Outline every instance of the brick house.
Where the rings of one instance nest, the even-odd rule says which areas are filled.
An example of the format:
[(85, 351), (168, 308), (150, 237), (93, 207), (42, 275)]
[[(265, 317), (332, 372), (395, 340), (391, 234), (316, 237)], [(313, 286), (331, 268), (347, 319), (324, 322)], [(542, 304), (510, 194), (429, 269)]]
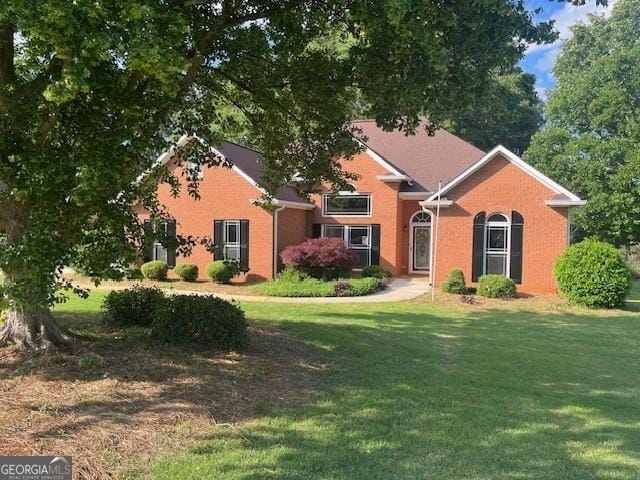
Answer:
[[(422, 275), (437, 287), (453, 267), (462, 269), (468, 282), (475, 283), (480, 275), (487, 273), (505, 274), (516, 281), (523, 292), (554, 292), (553, 263), (569, 242), (569, 208), (586, 203), (500, 145), (486, 153), (444, 130), (439, 130), (432, 137), (422, 130), (412, 137), (400, 132), (384, 132), (372, 121), (357, 121), (367, 139), (363, 151), (343, 164), (344, 169), (359, 174), (359, 179), (337, 194), (326, 191), (307, 200), (299, 197), (293, 187), (284, 187), (278, 193), (269, 209), (254, 204), (263, 193), (260, 187), (260, 152), (229, 142), (223, 143), (216, 149), (233, 163), (233, 167), (208, 169), (201, 173), (200, 201), (184, 195), (173, 199), (167, 185), (159, 186), (159, 197), (175, 220), (166, 226), (168, 235), (214, 236), (214, 254), (199, 245), (184, 262), (197, 263), (203, 277), (206, 264), (216, 258), (237, 259), (245, 272), (239, 281), (271, 279), (279, 268), (279, 253), (286, 247), (316, 236), (340, 237), (357, 255), (360, 266), (375, 264), (388, 269), (395, 275)], [(145, 253), (145, 259), (166, 259), (171, 266), (181, 262), (174, 253), (158, 245)], [(171, 163), (171, 156), (165, 153), (164, 160), (172, 169), (183, 168)], [(182, 182), (187, 182), (181, 172), (175, 172)]]

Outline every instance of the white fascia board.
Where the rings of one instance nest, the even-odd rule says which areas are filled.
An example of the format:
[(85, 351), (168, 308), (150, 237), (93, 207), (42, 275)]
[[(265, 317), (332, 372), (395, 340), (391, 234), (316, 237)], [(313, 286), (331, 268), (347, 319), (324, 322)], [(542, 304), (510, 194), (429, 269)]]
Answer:
[(400, 199), (417, 200), (425, 200), (430, 197), (430, 192), (399, 192), (399, 195), (398, 195)]
[(446, 184), (439, 192), (435, 192), (428, 200), (432, 200), (450, 190), (457, 185), (470, 176), (498, 155), (501, 154), (506, 157), (509, 161), (533, 177), (556, 193), (566, 195), (571, 201), (581, 201), (581, 199), (546, 176), (541, 172), (525, 162), (519, 157), (502, 145), (498, 145), (459, 175)]
[(398, 170), (380, 155), (359, 139), (355, 139), (359, 144), (365, 148), (365, 153), (375, 161), (386, 169), (390, 173), (395, 176), (403, 176), (404, 174)]
[(438, 199), (434, 200), (429, 199), (419, 202), (420, 205), (424, 207), (437, 207), (439, 203), (439, 205), (444, 208), (452, 206), (454, 203), (453, 201), (445, 198), (441, 198), (438, 202)]
[(307, 210), (311, 210), (315, 208), (315, 205), (308, 203), (289, 201), (274, 199), (271, 203), (276, 206), (280, 206), (288, 208)]
[(378, 175), (377, 174), (376, 179), (386, 183), (393, 183), (408, 182), (412, 179), (411, 178), (405, 175)]
[(549, 200), (545, 200), (545, 205), (553, 207), (570, 207), (583, 206), (588, 202), (585, 200), (559, 200), (561, 199), (555, 200), (551, 199)]

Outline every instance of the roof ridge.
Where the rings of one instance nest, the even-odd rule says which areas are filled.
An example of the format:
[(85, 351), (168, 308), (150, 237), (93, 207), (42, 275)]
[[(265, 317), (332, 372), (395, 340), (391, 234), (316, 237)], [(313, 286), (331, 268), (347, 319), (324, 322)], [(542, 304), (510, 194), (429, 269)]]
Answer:
[(240, 143), (234, 141), (228, 140), (224, 139), (226, 140), (222, 140), (223, 143), (228, 143), (239, 147), (248, 150), (255, 152), (263, 156), (263, 152), (255, 148), (240, 144)]

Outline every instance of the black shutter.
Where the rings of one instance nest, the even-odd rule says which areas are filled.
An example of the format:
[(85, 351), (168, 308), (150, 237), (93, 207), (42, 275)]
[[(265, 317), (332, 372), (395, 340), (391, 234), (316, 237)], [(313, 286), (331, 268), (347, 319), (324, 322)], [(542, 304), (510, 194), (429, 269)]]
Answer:
[(518, 211), (512, 211), (511, 226), (510, 265), (510, 276), (513, 281), (519, 285), (522, 281), (523, 242), (523, 217)]
[(321, 237), (321, 224), (313, 224), (312, 227), (312, 238), (317, 238)]
[(371, 249), (371, 265), (380, 265), (380, 224), (371, 224), (371, 237), (370, 241)]
[(166, 237), (164, 246), (167, 251), (167, 263), (169, 267), (175, 267), (176, 263), (177, 236), (176, 231), (176, 220), (168, 220), (166, 228)]
[(143, 224), (144, 235), (143, 244), (143, 262), (147, 262), (153, 260), (153, 225), (151, 220), (145, 220)]
[(473, 243), (472, 266), (472, 281), (477, 282), (480, 276), (483, 275), (484, 267), (483, 263), (484, 257), (484, 247), (485, 249), (484, 240), (486, 212), (480, 212), (474, 217), (473, 234)]
[(240, 270), (246, 273), (249, 269), (249, 220), (240, 220)]
[(214, 260), (224, 260), (223, 243), (224, 239), (223, 234), (223, 220), (214, 220), (214, 226), (213, 249), (213, 256)]

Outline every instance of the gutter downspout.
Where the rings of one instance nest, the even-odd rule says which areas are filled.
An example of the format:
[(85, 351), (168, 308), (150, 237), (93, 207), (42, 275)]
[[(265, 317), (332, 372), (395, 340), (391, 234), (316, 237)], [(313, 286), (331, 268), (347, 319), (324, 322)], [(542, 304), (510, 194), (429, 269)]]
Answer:
[(273, 255), (272, 276), (274, 279), (277, 273), (278, 255), (278, 241), (279, 217), (278, 213), (286, 208), (285, 206), (280, 206), (274, 210), (273, 215)]

